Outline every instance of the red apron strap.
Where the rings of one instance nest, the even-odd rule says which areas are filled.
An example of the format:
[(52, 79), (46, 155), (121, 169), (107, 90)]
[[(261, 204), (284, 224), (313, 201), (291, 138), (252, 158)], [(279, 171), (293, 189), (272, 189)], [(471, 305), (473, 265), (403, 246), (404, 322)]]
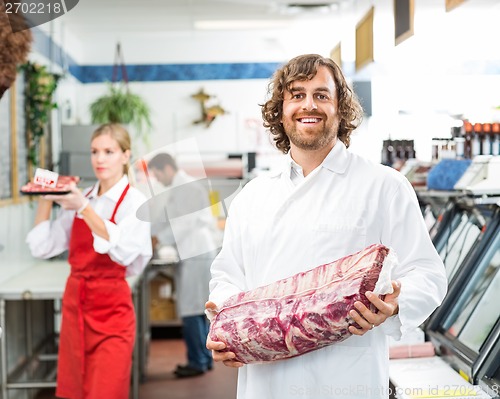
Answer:
[(128, 191), (130, 184), (127, 184), (126, 188), (125, 188), (120, 197), (115, 207), (111, 217), (110, 220), (113, 223), (115, 223), (115, 216), (119, 207), (125, 196)]
[(93, 191), (95, 187), (96, 186), (92, 186), (92, 188), (86, 193), (85, 197), (89, 197), (90, 195)]

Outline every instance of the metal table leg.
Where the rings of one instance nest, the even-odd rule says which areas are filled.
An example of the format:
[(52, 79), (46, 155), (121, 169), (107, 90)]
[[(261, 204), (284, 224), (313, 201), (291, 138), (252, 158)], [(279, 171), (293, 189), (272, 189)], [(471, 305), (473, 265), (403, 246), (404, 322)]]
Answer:
[[(5, 336), (6, 332), (4, 330), (0, 339), (0, 358), (1, 366), (0, 364), (1, 370), (1, 392), (0, 399), (7, 399), (7, 360)], [(5, 330), (5, 300), (0, 298), (0, 327)]]

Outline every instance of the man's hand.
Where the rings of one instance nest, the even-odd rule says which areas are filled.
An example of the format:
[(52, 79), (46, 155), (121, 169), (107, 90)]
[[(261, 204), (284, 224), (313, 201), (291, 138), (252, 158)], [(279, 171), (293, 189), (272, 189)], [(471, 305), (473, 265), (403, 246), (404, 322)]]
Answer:
[[(212, 351), (212, 356), (215, 362), (223, 362), (224, 365), (230, 367), (241, 367), (245, 364), (233, 360), (236, 355), (232, 352), (220, 352), (226, 348), (226, 346), (223, 342), (213, 341), (207, 335), (206, 348)], [(215, 314), (217, 313), (217, 308), (214, 303), (209, 301), (205, 305), (206, 310), (208, 313)]]
[(381, 300), (377, 295), (369, 291), (366, 292), (367, 299), (378, 309), (378, 313), (374, 313), (361, 302), (357, 301), (354, 305), (357, 310), (351, 310), (350, 315), (357, 324), (361, 327), (360, 329), (353, 326), (348, 327), (350, 332), (355, 335), (363, 335), (368, 331), (380, 325), (388, 318), (398, 313), (399, 309), (398, 304), (398, 297), (400, 293), (401, 286), (398, 281), (392, 281), (393, 293), (385, 295), (385, 299)]

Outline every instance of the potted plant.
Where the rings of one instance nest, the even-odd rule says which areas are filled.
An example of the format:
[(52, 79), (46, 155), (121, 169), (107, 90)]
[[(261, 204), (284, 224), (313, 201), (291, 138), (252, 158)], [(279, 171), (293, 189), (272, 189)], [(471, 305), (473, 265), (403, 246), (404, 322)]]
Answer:
[(40, 144), (45, 133), (49, 120), (50, 114), (52, 109), (57, 108), (57, 104), (53, 100), (53, 95), (56, 89), (61, 75), (50, 73), (45, 66), (35, 63), (29, 62), (22, 64), (20, 68), (25, 74), (25, 109), (27, 118), (28, 150), (28, 159), (35, 168), (39, 164)]
[(132, 126), (135, 129), (137, 136), (142, 138), (145, 143), (147, 143), (148, 135), (152, 126), (150, 115), (150, 109), (147, 103), (138, 95), (131, 92), (126, 84), (122, 84), (108, 83), (108, 89), (107, 93), (93, 102), (90, 106), (91, 119), (93, 123), (118, 123)]
[[(116, 45), (112, 82), (108, 83), (108, 90), (106, 94), (93, 102), (90, 106), (90, 110), (92, 122), (96, 124), (109, 123), (118, 123), (132, 126), (135, 130), (137, 137), (141, 138), (146, 145), (148, 144), (148, 135), (152, 126), (150, 115), (150, 109), (146, 102), (139, 96), (131, 92), (128, 85), (128, 75), (120, 43), (118, 42)], [(118, 80), (118, 73), (121, 68), (121, 80)]]

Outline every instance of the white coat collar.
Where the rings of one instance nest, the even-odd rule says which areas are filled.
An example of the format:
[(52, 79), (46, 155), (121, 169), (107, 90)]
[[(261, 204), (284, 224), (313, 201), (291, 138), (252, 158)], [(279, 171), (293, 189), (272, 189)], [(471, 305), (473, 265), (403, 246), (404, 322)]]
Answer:
[[(126, 186), (129, 183), (127, 175), (123, 175), (121, 179), (110, 189), (105, 193), (101, 195), (110, 199), (114, 202), (118, 202), (118, 201)], [(99, 186), (99, 181), (93, 188), (89, 194), (89, 198), (94, 198), (98, 196)]]
[(335, 173), (340, 174), (344, 173), (349, 165), (350, 155), (344, 143), (337, 139), (336, 143), (332, 149), (326, 157), (322, 163), (322, 167), (330, 170)]
[[(350, 154), (347, 149), (345, 145), (342, 141), (338, 140), (335, 145), (322, 162), (321, 167), (325, 168), (335, 173), (339, 174), (343, 174), (346, 170), (349, 164), (350, 158)], [(286, 174), (290, 176), (291, 169), (295, 162), (292, 158), (290, 152), (286, 156), (283, 168), (277, 171), (276, 175), (281, 174)]]

